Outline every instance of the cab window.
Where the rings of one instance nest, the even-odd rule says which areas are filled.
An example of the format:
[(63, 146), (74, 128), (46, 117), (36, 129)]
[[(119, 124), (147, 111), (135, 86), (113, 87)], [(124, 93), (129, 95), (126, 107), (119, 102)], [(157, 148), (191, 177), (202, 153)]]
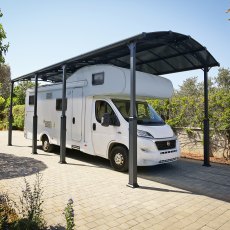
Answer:
[(101, 100), (97, 100), (99, 101), (96, 101), (95, 106), (95, 110), (96, 120), (100, 123), (101, 123), (101, 119), (104, 114), (107, 113), (110, 115), (111, 120), (111, 124), (115, 124), (115, 120), (117, 119), (118, 121), (118, 119), (110, 105), (105, 101)]

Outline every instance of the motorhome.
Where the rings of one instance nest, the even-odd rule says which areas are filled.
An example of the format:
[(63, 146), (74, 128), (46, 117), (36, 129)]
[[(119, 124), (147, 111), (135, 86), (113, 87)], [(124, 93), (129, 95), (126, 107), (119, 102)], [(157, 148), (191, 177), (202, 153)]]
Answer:
[[(109, 159), (113, 168), (118, 171), (124, 171), (128, 170), (129, 142), (130, 81), (130, 70), (110, 65), (101, 64), (84, 67), (78, 70), (67, 79), (66, 94), (66, 147), (90, 154)], [(180, 155), (180, 150), (179, 143), (172, 129), (156, 112), (147, 102), (146, 99), (161, 98), (171, 98), (173, 91), (173, 87), (171, 81), (165, 78), (142, 72), (136, 71), (136, 100), (137, 122), (137, 166), (149, 166), (176, 161)], [(51, 151), (54, 145), (60, 145), (60, 120), (62, 109), (62, 84), (57, 83), (38, 87), (37, 106), (38, 122), (38, 126), (37, 130), (38, 140), (42, 141), (42, 147), (44, 151)], [(32, 124), (34, 108), (34, 89), (28, 89), (26, 96), (25, 121), (25, 137), (32, 140)]]

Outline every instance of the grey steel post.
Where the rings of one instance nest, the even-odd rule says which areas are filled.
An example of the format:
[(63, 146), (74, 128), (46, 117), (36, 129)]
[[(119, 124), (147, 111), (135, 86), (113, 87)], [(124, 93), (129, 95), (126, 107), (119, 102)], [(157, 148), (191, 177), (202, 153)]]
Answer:
[(8, 146), (12, 146), (12, 130), (13, 116), (12, 112), (13, 102), (13, 97), (14, 83), (15, 82), (11, 81), (11, 86), (10, 101), (9, 115), (8, 119), (9, 123), (8, 134)]
[(33, 129), (32, 146), (32, 154), (37, 154), (37, 119), (38, 121), (37, 113), (37, 99), (38, 83), (38, 76), (36, 73), (35, 78), (35, 86), (34, 91), (35, 89), (34, 100), (34, 107), (33, 124)]
[(130, 54), (130, 78), (131, 76), (130, 85), (130, 107), (129, 128), (129, 177), (129, 181), (128, 186), (134, 188), (139, 187), (138, 183), (137, 182), (137, 123), (136, 102), (136, 44), (137, 43), (133, 42), (129, 44)]
[(204, 133), (203, 137), (204, 147), (204, 161), (203, 166), (207, 166), (208, 167), (212, 165), (210, 165), (209, 150), (209, 125), (208, 108), (208, 67), (205, 67), (204, 70), (204, 122), (203, 120), (204, 128)]
[(65, 158), (66, 154), (66, 114), (65, 114), (67, 106), (66, 103), (66, 65), (63, 65), (63, 69), (62, 92), (62, 113), (61, 118), (60, 135), (60, 162), (58, 163), (65, 164), (66, 162)]

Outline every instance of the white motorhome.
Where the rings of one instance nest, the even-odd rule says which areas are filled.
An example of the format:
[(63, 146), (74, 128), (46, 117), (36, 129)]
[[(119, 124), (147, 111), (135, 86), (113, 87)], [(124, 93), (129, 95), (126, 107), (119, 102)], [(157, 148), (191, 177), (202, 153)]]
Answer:
[[(110, 65), (102, 65), (84, 66), (67, 79), (66, 97), (67, 101), (66, 115), (67, 119), (66, 126), (66, 147), (79, 150), (86, 153), (103, 157), (109, 159), (113, 168), (119, 171), (126, 171), (128, 167), (129, 125), (128, 121), (129, 117), (130, 103), (130, 70)], [(171, 162), (177, 160), (180, 155), (180, 149), (178, 140), (172, 130), (147, 102), (146, 99), (153, 98), (170, 98), (173, 92), (173, 88), (172, 83), (168, 79), (137, 71), (136, 74), (136, 99), (137, 121), (137, 166), (148, 166)], [(60, 145), (60, 121), (62, 106), (62, 84), (52, 84), (38, 87), (37, 107), (38, 121), (38, 138), (42, 143), (42, 147), (44, 151), (51, 151), (53, 145)], [(25, 127), (25, 137), (32, 140), (32, 125), (34, 105), (34, 89), (29, 89), (26, 96)]]

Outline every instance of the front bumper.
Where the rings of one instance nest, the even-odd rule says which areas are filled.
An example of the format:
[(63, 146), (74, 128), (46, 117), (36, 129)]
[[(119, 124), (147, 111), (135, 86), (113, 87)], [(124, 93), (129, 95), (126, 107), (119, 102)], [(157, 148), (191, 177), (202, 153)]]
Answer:
[[(180, 156), (180, 148), (178, 140), (174, 138), (170, 138), (162, 140), (163, 139), (158, 140), (156, 139), (138, 138), (137, 155), (137, 165), (140, 166), (150, 166), (155, 165), (172, 162), (178, 160)], [(156, 143), (156, 141), (173, 141), (171, 140), (175, 140), (175, 146), (172, 147), (174, 148), (170, 148), (158, 150)]]

